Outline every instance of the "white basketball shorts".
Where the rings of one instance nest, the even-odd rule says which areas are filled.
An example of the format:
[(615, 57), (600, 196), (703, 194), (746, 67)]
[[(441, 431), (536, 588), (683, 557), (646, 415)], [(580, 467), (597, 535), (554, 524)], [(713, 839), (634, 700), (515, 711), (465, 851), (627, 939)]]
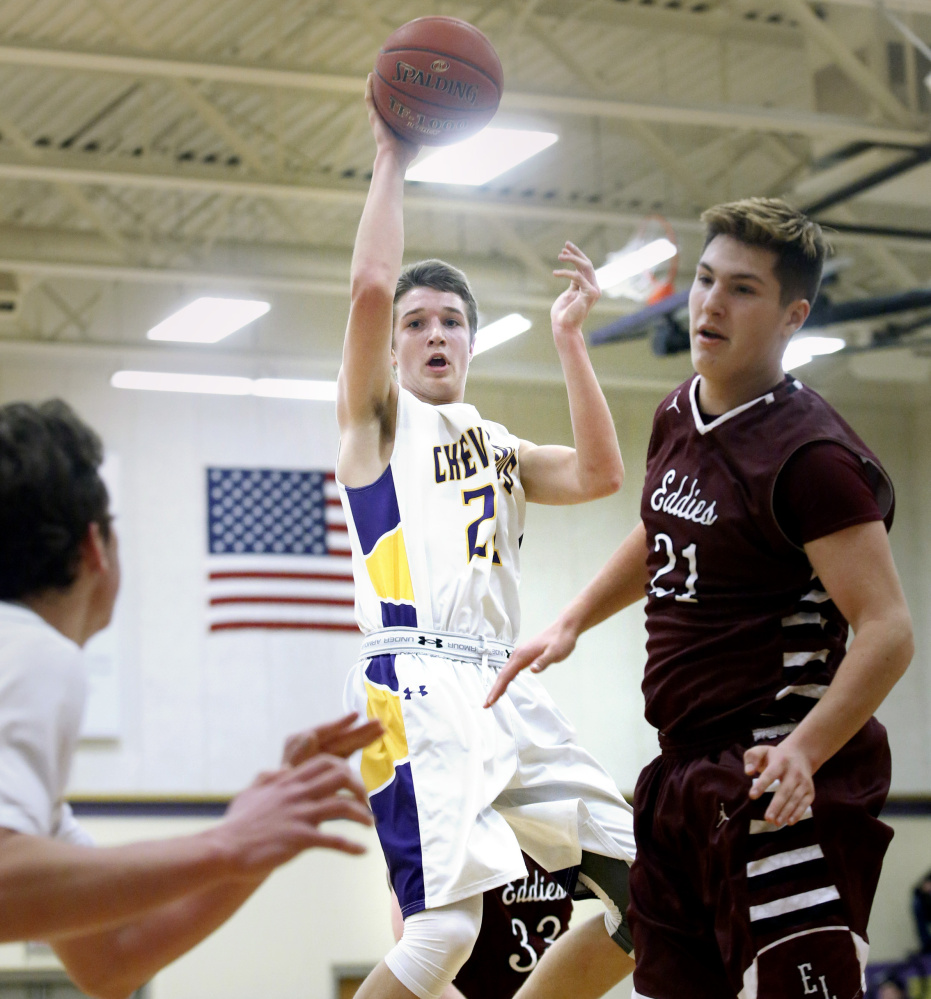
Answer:
[(579, 865), (583, 850), (631, 862), (634, 856), (632, 811), (609, 775), (577, 742), (575, 732), (536, 676), (524, 671), (513, 680), (504, 696), (489, 710), (482, 706), (496, 675), (495, 667), (432, 654), (401, 652), (361, 660), (350, 670), (345, 693), (346, 708), (382, 720), (386, 733), (357, 756), (394, 888), (405, 914), (452, 903), (525, 876), (521, 848), (551, 873)]

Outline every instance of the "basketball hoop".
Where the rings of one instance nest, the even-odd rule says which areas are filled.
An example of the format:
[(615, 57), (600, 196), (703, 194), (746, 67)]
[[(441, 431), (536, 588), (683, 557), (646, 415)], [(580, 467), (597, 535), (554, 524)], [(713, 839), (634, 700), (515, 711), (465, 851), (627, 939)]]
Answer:
[[(673, 227), (663, 216), (654, 214), (644, 218), (631, 240), (619, 251), (608, 255), (608, 262), (598, 273), (603, 292), (610, 297), (624, 297), (647, 304), (655, 304), (673, 294), (678, 262), (678, 250), (676, 237)], [(612, 279), (610, 272), (613, 268), (620, 276)], [(629, 272), (631, 267), (637, 268), (633, 274)]]

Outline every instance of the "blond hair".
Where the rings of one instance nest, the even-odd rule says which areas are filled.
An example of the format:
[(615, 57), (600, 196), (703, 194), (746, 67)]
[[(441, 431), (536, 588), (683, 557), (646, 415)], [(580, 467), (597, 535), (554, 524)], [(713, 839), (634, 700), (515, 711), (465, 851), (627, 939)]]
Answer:
[(783, 305), (801, 297), (813, 304), (819, 290), (825, 257), (830, 248), (819, 225), (781, 199), (753, 197), (711, 207), (701, 214), (701, 220), (705, 225), (705, 248), (716, 236), (725, 235), (751, 246), (757, 246), (773, 251), (777, 258), (773, 271), (780, 283)]

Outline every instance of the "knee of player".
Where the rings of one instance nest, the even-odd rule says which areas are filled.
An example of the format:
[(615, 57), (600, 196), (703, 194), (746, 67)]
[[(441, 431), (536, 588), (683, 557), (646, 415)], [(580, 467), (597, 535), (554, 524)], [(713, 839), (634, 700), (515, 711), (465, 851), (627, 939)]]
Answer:
[(476, 899), (468, 899), (440, 908), (424, 910), (406, 918), (402, 938), (385, 959), (389, 968), (407, 988), (422, 999), (433, 999), (440, 996), (470, 955), (481, 927), (482, 913), (482, 898), (480, 894)]
[(477, 918), (474, 910), (460, 906), (454, 905), (436, 911), (441, 914), (442, 935), (445, 942), (445, 949), (448, 959), (447, 966), (459, 968), (470, 957), (481, 927), (481, 913), (479, 909)]

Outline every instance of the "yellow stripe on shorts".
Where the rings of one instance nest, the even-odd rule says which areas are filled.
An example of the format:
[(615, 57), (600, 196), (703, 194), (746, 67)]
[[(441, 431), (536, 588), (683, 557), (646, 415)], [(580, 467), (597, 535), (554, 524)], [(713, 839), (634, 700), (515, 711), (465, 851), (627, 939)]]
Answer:
[(366, 790), (370, 792), (386, 784), (393, 778), (395, 764), (409, 755), (399, 696), (391, 691), (366, 683), (367, 697), (367, 715), (371, 718), (379, 718), (386, 732), (362, 751), (361, 774)]

